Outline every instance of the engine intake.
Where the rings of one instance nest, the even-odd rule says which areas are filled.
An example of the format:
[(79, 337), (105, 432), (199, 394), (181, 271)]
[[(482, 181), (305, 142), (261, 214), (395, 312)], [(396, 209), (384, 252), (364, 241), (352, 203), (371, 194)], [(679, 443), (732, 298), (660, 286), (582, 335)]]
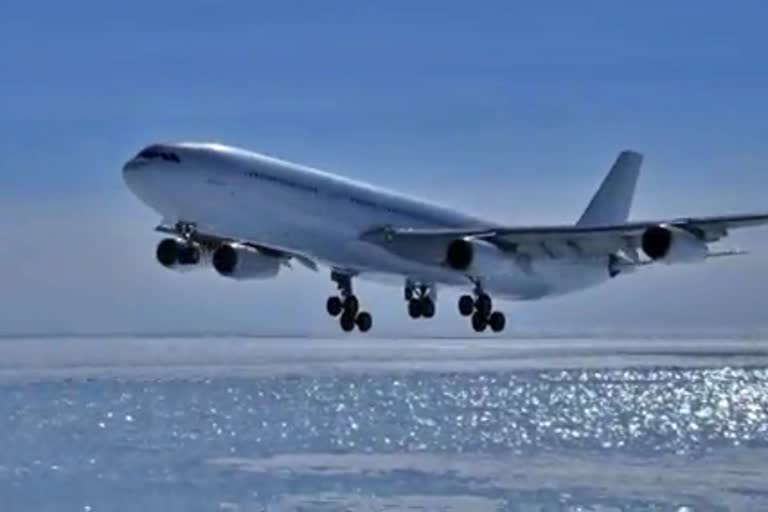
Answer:
[(669, 229), (659, 226), (649, 228), (643, 235), (642, 240), (642, 248), (645, 254), (652, 260), (659, 260), (665, 258), (671, 249), (673, 241), (673, 234)]
[(223, 244), (213, 252), (212, 262), (214, 269), (222, 276), (238, 280), (259, 279), (265, 279), (273, 277), (279, 273), (280, 259), (273, 256), (266, 255), (252, 248), (237, 244)]
[(642, 237), (641, 246), (644, 253), (652, 260), (669, 264), (676, 263), (690, 263), (699, 262), (707, 258), (708, 250), (707, 244), (693, 233), (677, 227), (660, 225), (648, 228)]
[(452, 269), (472, 275), (479, 275), (486, 276), (508, 272), (513, 261), (496, 246), (483, 240), (471, 239), (457, 239), (447, 245), (445, 255), (445, 264)]
[(193, 243), (178, 239), (170, 238), (161, 241), (158, 245), (156, 251), (156, 257), (158, 262), (163, 266), (170, 269), (188, 269), (202, 266), (202, 259), (203, 251), (199, 246)]
[(238, 261), (237, 251), (230, 245), (223, 245), (214, 252), (212, 262), (214, 269), (219, 273), (223, 275), (229, 275), (233, 273), (237, 267)]
[(452, 269), (460, 271), (466, 271), (472, 264), (474, 257), (474, 251), (472, 245), (469, 241), (463, 239), (459, 239), (449, 243), (446, 253), (446, 262)]

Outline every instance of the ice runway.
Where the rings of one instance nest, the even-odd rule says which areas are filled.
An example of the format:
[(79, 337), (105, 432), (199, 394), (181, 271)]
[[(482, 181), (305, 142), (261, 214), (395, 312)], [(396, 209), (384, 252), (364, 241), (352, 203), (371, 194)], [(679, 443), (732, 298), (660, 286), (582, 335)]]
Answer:
[(768, 511), (768, 342), (757, 338), (566, 338), (466, 339), (134, 338), (5, 338), (0, 345), (0, 510), (194, 512), (393, 511), (594, 511)]
[(540, 337), (501, 339), (477, 338), (359, 338), (213, 337), (167, 337), (9, 338), (0, 340), (0, 379), (119, 376), (123, 378), (177, 378), (223, 376), (263, 376), (287, 374), (315, 374), (391, 372), (465, 372), (594, 368), (650, 368), (664, 366), (685, 368), (721, 366), (768, 366), (768, 338), (684, 338), (636, 337), (616, 338), (598, 337), (567, 338)]

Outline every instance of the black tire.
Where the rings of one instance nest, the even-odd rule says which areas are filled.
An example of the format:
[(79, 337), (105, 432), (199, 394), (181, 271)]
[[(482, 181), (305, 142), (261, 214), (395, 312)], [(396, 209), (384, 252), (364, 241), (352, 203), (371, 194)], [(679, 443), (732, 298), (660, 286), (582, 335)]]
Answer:
[(498, 311), (494, 311), (491, 315), (488, 322), (492, 330), (497, 333), (501, 332), (504, 330), (506, 322), (505, 315)]
[(490, 315), (492, 311), (492, 301), (490, 297), (486, 294), (480, 294), (477, 298), (475, 305), (476, 309), (483, 317), (487, 319)]
[(422, 310), (422, 316), (427, 319), (430, 319), (434, 317), (436, 312), (435, 302), (429, 297), (423, 299), (421, 304)]
[(356, 324), (359, 330), (364, 333), (369, 331), (372, 326), (372, 319), (371, 315), (367, 312), (360, 312), (356, 319)]
[(359, 310), (359, 301), (354, 295), (350, 295), (345, 298), (343, 306), (344, 313), (350, 315), (353, 319), (356, 317)]
[(156, 257), (158, 262), (165, 267), (170, 267), (176, 264), (178, 260), (180, 249), (178, 242), (173, 239), (169, 238), (161, 241), (158, 245), (156, 251)]
[(333, 317), (337, 317), (342, 313), (343, 309), (343, 304), (340, 298), (336, 296), (333, 296), (328, 298), (326, 306), (328, 314)]
[(481, 333), (485, 331), (488, 325), (487, 317), (482, 315), (478, 311), (472, 315), (472, 320), (471, 318), (473, 328), (476, 332)]
[(475, 302), (472, 296), (468, 295), (464, 295), (460, 297), (458, 304), (459, 311), (461, 315), (467, 317), (471, 316), (474, 311)]
[(405, 301), (409, 301), (413, 299), (414, 298), (413, 289), (409, 287), (405, 287), (404, 292)]
[(408, 312), (410, 317), (414, 319), (419, 319), (422, 315), (422, 304), (420, 300), (416, 299), (411, 299), (408, 304)]
[(339, 322), (342, 331), (346, 332), (350, 332), (354, 329), (356, 324), (355, 321), (355, 317), (350, 315), (346, 312), (341, 315)]

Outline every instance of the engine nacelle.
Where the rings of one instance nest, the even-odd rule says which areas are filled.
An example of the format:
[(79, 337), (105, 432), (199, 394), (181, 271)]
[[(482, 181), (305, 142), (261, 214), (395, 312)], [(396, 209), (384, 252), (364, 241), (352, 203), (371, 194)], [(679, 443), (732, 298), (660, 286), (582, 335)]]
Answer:
[(474, 275), (490, 275), (504, 272), (511, 262), (510, 258), (496, 246), (482, 240), (466, 239), (456, 239), (449, 244), (446, 251), (445, 262), (452, 269)]
[(168, 238), (161, 241), (158, 245), (156, 251), (156, 255), (157, 261), (164, 267), (179, 272), (184, 272), (206, 268), (210, 266), (210, 261), (209, 254), (204, 248), (197, 244), (180, 239)]
[(222, 276), (238, 280), (265, 279), (274, 277), (278, 274), (281, 262), (277, 257), (266, 255), (252, 248), (237, 244), (223, 244), (213, 252), (212, 262), (214, 269)]
[(692, 233), (680, 228), (664, 225), (648, 228), (642, 237), (642, 250), (650, 259), (668, 264), (679, 263), (695, 263), (707, 259), (708, 249), (707, 243)]

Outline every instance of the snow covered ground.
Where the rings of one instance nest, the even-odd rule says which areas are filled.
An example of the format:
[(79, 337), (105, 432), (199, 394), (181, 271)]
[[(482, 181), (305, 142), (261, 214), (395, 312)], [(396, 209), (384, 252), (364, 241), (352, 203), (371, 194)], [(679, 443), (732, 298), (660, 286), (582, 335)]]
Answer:
[(664, 338), (393, 339), (193, 338), (90, 338), (2, 338), (0, 349), (0, 510), (19, 511), (258, 511), (413, 510), (470, 511), (767, 510), (768, 504), (768, 343), (764, 339)]

